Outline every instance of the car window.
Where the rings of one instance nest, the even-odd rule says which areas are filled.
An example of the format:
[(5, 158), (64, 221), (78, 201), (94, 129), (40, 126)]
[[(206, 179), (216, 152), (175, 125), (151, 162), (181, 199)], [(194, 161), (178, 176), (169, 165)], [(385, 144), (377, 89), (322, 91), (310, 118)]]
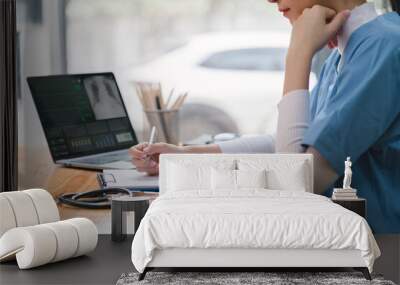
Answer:
[(201, 66), (216, 69), (241, 70), (266, 71), (284, 71), (284, 65), (286, 49), (282, 48), (249, 48), (247, 49), (243, 49), (231, 50), (215, 53), (199, 64)]

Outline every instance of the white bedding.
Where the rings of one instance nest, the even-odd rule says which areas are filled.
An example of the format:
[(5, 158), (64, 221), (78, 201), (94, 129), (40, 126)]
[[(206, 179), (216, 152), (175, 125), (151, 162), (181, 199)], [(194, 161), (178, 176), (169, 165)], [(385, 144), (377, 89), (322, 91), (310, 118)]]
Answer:
[(219, 197), (203, 195), (199, 196), (197, 191), (189, 191), (178, 193), (167, 193), (154, 200), (140, 225), (134, 238), (132, 246), (132, 262), (138, 271), (142, 272), (148, 263), (152, 260), (155, 249), (176, 248), (242, 248), (305, 249), (356, 249), (360, 251), (366, 265), (372, 273), (373, 262), (381, 254), (367, 223), (362, 217), (332, 202), (327, 198), (322, 196), (304, 192), (261, 190), (248, 189), (227, 195), (223, 194)]

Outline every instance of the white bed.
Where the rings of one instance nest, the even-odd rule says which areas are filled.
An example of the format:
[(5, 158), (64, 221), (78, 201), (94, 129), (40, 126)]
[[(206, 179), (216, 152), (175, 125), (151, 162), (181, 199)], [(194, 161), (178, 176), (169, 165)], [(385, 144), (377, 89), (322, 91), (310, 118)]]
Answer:
[(157, 267), (253, 267), (348, 267), (361, 268), (367, 279), (372, 270), (374, 261), (380, 254), (379, 250), (367, 222), (360, 216), (332, 202), (328, 198), (313, 194), (312, 179), (313, 175), (312, 156), (308, 155), (177, 155), (162, 155), (160, 165), (160, 197), (153, 202), (142, 221), (135, 235), (132, 246), (132, 261), (137, 270), (142, 273), (141, 279), (149, 269)]

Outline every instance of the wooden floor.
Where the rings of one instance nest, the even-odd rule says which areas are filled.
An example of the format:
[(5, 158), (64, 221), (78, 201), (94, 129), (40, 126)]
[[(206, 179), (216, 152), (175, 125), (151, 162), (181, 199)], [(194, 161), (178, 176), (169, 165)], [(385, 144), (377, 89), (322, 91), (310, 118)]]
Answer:
[(76, 258), (47, 265), (33, 269), (25, 270), (19, 270), (16, 262), (11, 262), (0, 264), (0, 285), (42, 284), (115, 284), (122, 273), (135, 271), (130, 258), (132, 238), (128, 238), (126, 241), (119, 243), (112, 242), (110, 235), (100, 235), (98, 245), (95, 251), (86, 256)]

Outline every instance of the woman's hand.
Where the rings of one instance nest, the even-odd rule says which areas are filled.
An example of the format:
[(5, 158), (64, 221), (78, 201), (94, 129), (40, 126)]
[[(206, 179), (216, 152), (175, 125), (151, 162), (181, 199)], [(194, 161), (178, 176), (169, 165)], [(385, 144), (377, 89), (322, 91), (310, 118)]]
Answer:
[(163, 153), (184, 153), (184, 148), (175, 145), (163, 143), (157, 143), (149, 145), (146, 143), (142, 143), (137, 145), (130, 148), (129, 152), (132, 157), (132, 163), (136, 166), (137, 170), (141, 172), (145, 172), (150, 175), (158, 175), (159, 169), (159, 155)]
[(221, 150), (219, 146), (215, 144), (192, 146), (177, 146), (172, 144), (162, 143), (157, 143), (149, 145), (148, 143), (142, 143), (137, 145), (130, 148), (129, 152), (132, 157), (132, 163), (136, 166), (137, 170), (141, 172), (145, 172), (150, 175), (158, 175), (159, 171), (159, 158), (160, 154), (167, 153), (188, 153), (186, 154), (195, 153), (221, 153)]
[(346, 10), (339, 13), (329, 8), (317, 5), (316, 5), (311, 8), (305, 9), (300, 17), (294, 22), (293, 26), (290, 50), (302, 50), (307, 56), (311, 57), (332, 39), (334, 39), (350, 15), (350, 11)]
[(311, 65), (312, 59), (315, 53), (332, 39), (336, 36), (350, 14), (348, 10), (337, 13), (331, 9), (317, 5), (309, 9), (305, 9), (302, 15), (294, 22), (293, 27), (291, 41), (286, 60), (286, 65), (284, 89), (284, 96), (295, 90), (309, 90), (309, 77), (311, 69)]

